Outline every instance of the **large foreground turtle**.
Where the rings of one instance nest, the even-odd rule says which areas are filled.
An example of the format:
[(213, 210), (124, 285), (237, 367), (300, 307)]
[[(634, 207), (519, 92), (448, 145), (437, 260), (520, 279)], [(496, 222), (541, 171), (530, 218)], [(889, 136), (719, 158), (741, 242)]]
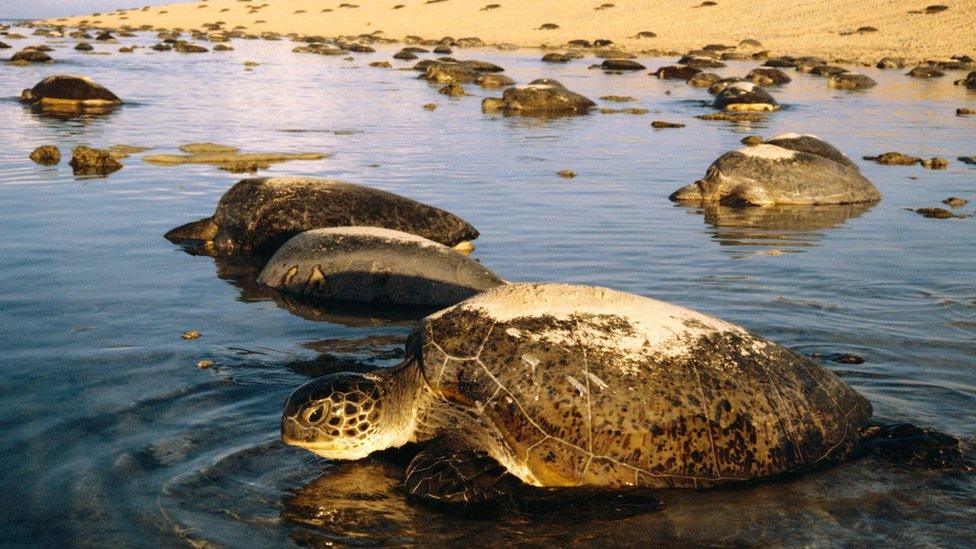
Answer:
[(645, 487), (702, 488), (756, 480), (819, 467), (852, 457), (865, 446), (882, 447), (916, 437), (923, 441), (910, 447), (909, 459), (943, 458), (960, 453), (956, 439), (905, 426), (902, 431), (870, 426), (871, 404), (828, 370), (806, 358), (736, 326), (681, 307), (603, 288), (555, 284), (511, 284), (490, 290), (423, 320), (408, 339), (406, 360), (395, 369), (367, 374), (342, 373), (319, 378), (294, 391), (285, 405), (281, 426), (282, 440), (331, 459), (360, 459), (375, 451), (412, 442), (428, 442), (407, 469), (406, 487), (413, 495), (444, 502), (479, 502), (524, 484), (548, 487), (584, 486), (608, 488)]
[(174, 243), (193, 244), (201, 251), (217, 255), (249, 254), (268, 256), (294, 235), (311, 229), (344, 226), (365, 226), (386, 228), (418, 235), (448, 246), (468, 245), (480, 234), (474, 227), (462, 219), (444, 210), (388, 192), (360, 185), (329, 179), (309, 177), (264, 177), (244, 179), (232, 186), (221, 198), (213, 216), (177, 227), (166, 233), (165, 237)]

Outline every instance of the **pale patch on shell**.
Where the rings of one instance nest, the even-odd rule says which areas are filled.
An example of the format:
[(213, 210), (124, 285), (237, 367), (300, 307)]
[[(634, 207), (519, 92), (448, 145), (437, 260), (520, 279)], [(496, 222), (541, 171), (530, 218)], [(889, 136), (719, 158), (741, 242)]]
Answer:
[(809, 134), (785, 133), (773, 137), (767, 140), (768, 141), (778, 140), (783, 139), (798, 139), (806, 137), (816, 139), (823, 142), (823, 139), (816, 135)]
[(717, 332), (733, 332), (745, 335), (745, 330), (727, 322), (678, 306), (636, 295), (601, 287), (563, 284), (542, 284), (514, 283), (483, 292), (455, 306), (435, 313), (427, 318), (434, 320), (456, 309), (477, 311), (488, 319), (502, 324), (524, 317), (535, 318), (548, 316), (560, 321), (569, 321), (588, 316), (616, 317), (628, 321), (631, 329), (619, 330), (594, 328), (582, 322), (578, 330), (551, 329), (521, 335), (533, 341), (545, 341), (555, 345), (574, 347), (584, 340), (589, 347), (611, 349), (622, 355), (621, 368), (624, 374), (637, 374), (649, 356), (680, 356), (688, 353), (689, 345), (704, 335)]
[(727, 85), (726, 89), (732, 88), (736, 89), (740, 89), (744, 91), (750, 91), (754, 90), (757, 86), (756, 84), (751, 82), (745, 81), (741, 81), (737, 82), (734, 82)]
[(346, 227), (335, 227), (315, 229), (303, 232), (300, 236), (311, 237), (315, 236), (358, 237), (367, 237), (390, 243), (407, 243), (414, 244), (424, 247), (449, 251), (451, 248), (420, 236), (387, 228), (363, 226), (350, 226)]
[(761, 144), (756, 146), (741, 148), (735, 152), (749, 157), (760, 158), (768, 160), (786, 160), (794, 158), (796, 155), (795, 151), (774, 145), (768, 144)]

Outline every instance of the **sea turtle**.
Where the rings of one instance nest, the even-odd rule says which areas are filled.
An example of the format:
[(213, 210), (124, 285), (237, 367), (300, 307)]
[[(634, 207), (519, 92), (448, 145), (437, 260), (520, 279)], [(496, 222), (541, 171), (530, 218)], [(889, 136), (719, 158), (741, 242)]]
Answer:
[(441, 307), (455, 304), (480, 292), (505, 283), (502, 279), (473, 259), (441, 244), (412, 234), (375, 227), (337, 227), (311, 230), (298, 234), (286, 242), (271, 258), (258, 277), (258, 282), (274, 289), (319, 300), (339, 300)]
[(773, 111), (778, 110), (780, 106), (770, 93), (763, 88), (751, 82), (742, 81), (729, 84), (717, 94), (713, 102), (713, 107), (729, 111)]
[[(492, 289), (424, 319), (408, 338), (405, 361), (393, 369), (371, 373), (341, 373), (318, 378), (297, 389), (286, 401), (281, 424), (282, 440), (330, 459), (360, 459), (375, 451), (415, 442), (428, 443), (407, 468), (405, 486), (412, 495), (441, 502), (484, 501), (519, 486), (625, 488), (702, 488), (751, 481), (819, 467), (852, 457), (868, 437), (890, 443), (920, 434), (920, 430), (891, 431), (869, 425), (871, 403), (828, 370), (809, 359), (729, 323), (677, 306), (605, 288), (572, 285), (515, 283)], [(946, 435), (934, 453), (958, 451), (958, 442)]]
[(571, 91), (558, 81), (546, 78), (542, 78), (533, 81), (525, 86), (517, 86), (506, 89), (501, 98), (486, 97), (482, 103), (483, 112), (496, 112), (501, 111), (507, 114), (530, 116), (550, 116), (586, 114), (597, 105), (586, 97)]
[(21, 101), (47, 109), (97, 109), (106, 108), (121, 104), (122, 100), (109, 90), (85, 76), (53, 75), (42, 80), (30, 89), (22, 90)]
[(229, 189), (221, 198), (213, 216), (172, 229), (164, 236), (174, 243), (199, 245), (197, 250), (216, 255), (248, 254), (270, 256), (282, 244), (296, 234), (311, 229), (344, 226), (368, 226), (388, 228), (418, 235), (443, 244), (461, 248), (470, 247), (470, 241), (478, 237), (478, 231), (464, 220), (446, 211), (388, 192), (360, 185), (329, 179), (309, 177), (261, 177), (241, 180)]
[(856, 165), (834, 147), (815, 136), (791, 134), (784, 134), (759, 145), (750, 146), (724, 154), (710, 165), (703, 178), (672, 193), (670, 200), (694, 204), (719, 203), (732, 206), (802, 205), (865, 203), (877, 202), (882, 196), (873, 184), (860, 173)]

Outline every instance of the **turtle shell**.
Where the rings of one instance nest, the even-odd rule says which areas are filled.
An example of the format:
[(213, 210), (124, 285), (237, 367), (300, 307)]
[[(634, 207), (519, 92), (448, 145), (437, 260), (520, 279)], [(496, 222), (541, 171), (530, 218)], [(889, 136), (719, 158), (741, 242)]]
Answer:
[(375, 227), (339, 227), (310, 230), (299, 234), (285, 243), (268, 262), (257, 279), (260, 283), (279, 290), (320, 300), (338, 300), (442, 307), (455, 304), (482, 291), (506, 283), (476, 260), (443, 245), (413, 234)]
[(872, 414), (869, 402), (823, 367), (802, 356), (736, 326), (681, 307), (603, 288), (555, 284), (513, 284), (490, 290), (425, 319), (413, 334), (414, 353), (420, 353), (424, 376), (446, 413), (430, 414), (441, 418), (440, 430), (453, 429), (470, 445), (486, 451), (525, 482), (545, 486), (623, 486), (699, 488), (768, 477), (844, 459), (853, 450), (858, 430)]
[[(466, 221), (444, 210), (388, 192), (360, 185), (335, 180), (310, 177), (263, 177), (240, 180), (221, 197), (213, 217), (179, 227), (167, 233), (166, 237), (175, 242), (191, 238), (212, 238), (215, 249), (222, 253), (252, 253), (258, 255), (270, 255), (289, 239), (299, 233), (318, 228), (349, 226), (379, 227), (410, 233), (450, 246), (477, 238), (479, 232)], [(204, 232), (198, 225), (210, 230)]]

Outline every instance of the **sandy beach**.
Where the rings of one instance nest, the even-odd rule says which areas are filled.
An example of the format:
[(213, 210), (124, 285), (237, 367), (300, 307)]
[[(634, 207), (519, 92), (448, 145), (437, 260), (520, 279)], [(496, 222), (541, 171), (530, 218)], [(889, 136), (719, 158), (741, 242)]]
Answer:
[[(949, 9), (927, 13), (925, 0), (855, 0), (841, 3), (832, 0), (790, 1), (722, 0), (718, 2), (654, 2), (647, 0), (620, 0), (603, 4), (595, 0), (566, 2), (535, 0), (494, 3), (490, 0), (357, 0), (358, 5), (330, 0), (208, 0), (48, 20), (43, 22), (73, 25), (83, 23), (107, 27), (151, 25), (155, 28), (200, 29), (203, 24), (223, 21), (228, 29), (241, 26), (248, 32), (298, 33), (330, 37), (382, 31), (382, 36), (399, 39), (412, 34), (426, 39), (478, 37), (490, 44), (508, 43), (524, 47), (558, 48), (574, 39), (607, 39), (634, 52), (680, 52), (714, 43), (735, 45), (742, 39), (755, 39), (774, 54), (816, 55), (839, 61), (868, 64), (886, 56), (898, 56), (914, 62), (976, 52), (976, 2), (957, 0), (942, 4)], [(636, 38), (641, 31), (655, 33), (655, 38)]]

